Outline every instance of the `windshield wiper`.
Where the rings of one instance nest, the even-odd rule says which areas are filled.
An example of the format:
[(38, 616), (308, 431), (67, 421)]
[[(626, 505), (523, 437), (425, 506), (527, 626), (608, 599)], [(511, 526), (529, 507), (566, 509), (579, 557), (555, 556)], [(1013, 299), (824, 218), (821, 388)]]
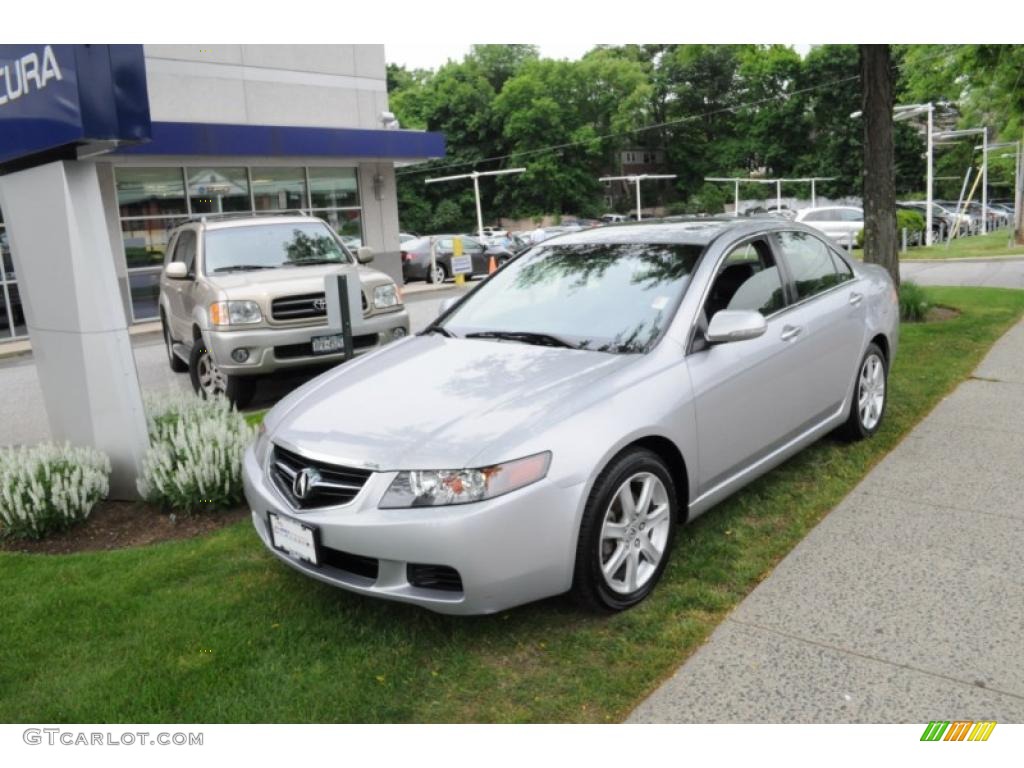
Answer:
[(286, 262), (286, 266), (304, 266), (313, 265), (336, 264), (346, 264), (349, 262), (339, 259), (323, 259), (305, 259)]
[(486, 338), (515, 341), (542, 346), (578, 349), (579, 345), (573, 344), (565, 340), (550, 334), (521, 331), (479, 331), (465, 334), (465, 338)]
[(434, 325), (436, 326), (431, 326), (424, 330), (422, 334), (437, 333), (448, 338), (456, 338), (456, 336), (442, 326), (438, 326)]
[(217, 268), (212, 271), (216, 273), (235, 271), (243, 271), (271, 269), (275, 267), (265, 265), (245, 264), (240, 264), (238, 265), (234, 265)]

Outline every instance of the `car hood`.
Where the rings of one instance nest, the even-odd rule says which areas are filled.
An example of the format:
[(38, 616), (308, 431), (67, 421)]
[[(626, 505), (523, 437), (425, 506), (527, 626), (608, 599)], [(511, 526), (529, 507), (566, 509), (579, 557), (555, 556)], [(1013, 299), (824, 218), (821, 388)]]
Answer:
[(572, 410), (575, 393), (590, 390), (595, 382), (627, 366), (637, 356), (535, 346), (505, 341), (451, 338), (431, 335), (410, 338), (328, 373), (281, 403), (267, 418), (272, 422), (271, 439), (326, 461), (380, 470), (461, 468), (469, 465), (490, 443), (520, 429), (525, 438)]

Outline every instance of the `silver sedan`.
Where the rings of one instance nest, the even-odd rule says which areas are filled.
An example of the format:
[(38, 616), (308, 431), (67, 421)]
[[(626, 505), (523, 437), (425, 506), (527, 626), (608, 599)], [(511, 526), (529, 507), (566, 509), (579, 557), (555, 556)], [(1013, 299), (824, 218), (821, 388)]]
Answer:
[(886, 271), (850, 261), (831, 241), (793, 221), (703, 221), (686, 223), (621, 225), (558, 236), (524, 252), (444, 312), (426, 331), (337, 368), (296, 390), (267, 414), (261, 435), (245, 457), (244, 480), (256, 532), (271, 553), (301, 573), (348, 590), (457, 614), (487, 613), (569, 591), (590, 607), (615, 611), (635, 605), (653, 590), (667, 564), (675, 530), (812, 442), (835, 430), (854, 440), (876, 433), (886, 412), (887, 374), (898, 345), (898, 301)]

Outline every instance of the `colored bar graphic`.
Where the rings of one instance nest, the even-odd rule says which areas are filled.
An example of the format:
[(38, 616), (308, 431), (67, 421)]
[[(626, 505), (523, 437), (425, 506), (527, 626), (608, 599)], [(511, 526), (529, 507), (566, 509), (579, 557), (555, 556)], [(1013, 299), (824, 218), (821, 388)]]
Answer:
[(926, 727), (920, 741), (940, 741), (950, 723), (947, 721), (931, 721)]
[(996, 726), (996, 721), (981, 721), (977, 722), (971, 721), (930, 721), (926, 727), (920, 739), (922, 741), (987, 741)]

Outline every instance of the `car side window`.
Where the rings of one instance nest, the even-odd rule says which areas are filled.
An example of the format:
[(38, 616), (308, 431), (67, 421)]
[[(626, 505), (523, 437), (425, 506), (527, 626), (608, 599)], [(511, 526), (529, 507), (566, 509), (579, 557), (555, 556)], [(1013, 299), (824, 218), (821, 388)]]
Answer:
[(188, 229), (183, 231), (179, 234), (174, 250), (172, 261), (185, 263), (188, 274), (193, 274), (196, 251), (197, 240), (194, 230)]
[(719, 311), (726, 309), (757, 311), (766, 316), (772, 314), (785, 306), (783, 283), (771, 249), (766, 240), (756, 240), (737, 246), (726, 256), (709, 292), (705, 307), (705, 314), (708, 321)]
[(847, 278), (841, 276), (837, 270), (833, 255), (827, 245), (816, 237), (806, 232), (785, 231), (778, 234), (783, 257), (795, 287), (797, 299), (801, 300), (818, 294), (838, 284)]
[(830, 254), (832, 258), (834, 266), (836, 270), (839, 282), (842, 282), (853, 279), (853, 273), (852, 269), (846, 261), (834, 251), (831, 251)]

